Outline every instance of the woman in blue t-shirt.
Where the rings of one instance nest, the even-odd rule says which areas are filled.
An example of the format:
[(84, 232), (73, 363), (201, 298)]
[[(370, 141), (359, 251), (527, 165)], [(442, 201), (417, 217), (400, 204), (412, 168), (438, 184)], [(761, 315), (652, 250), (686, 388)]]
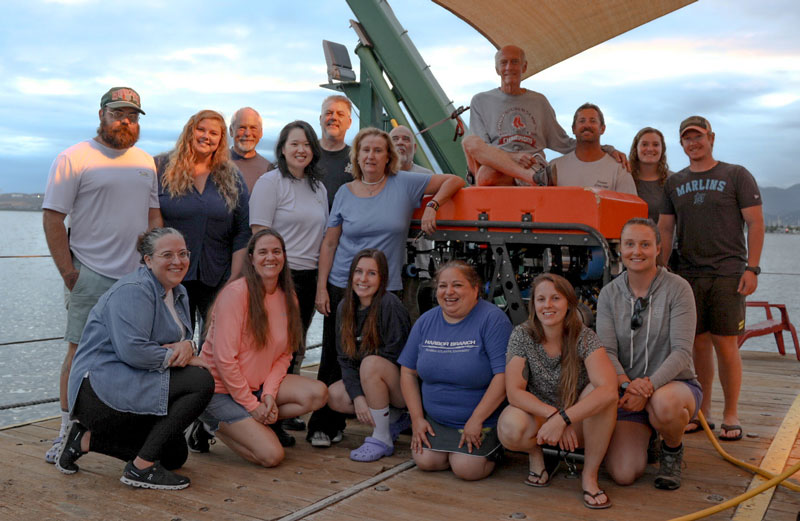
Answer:
[(541, 274), (533, 280), (533, 297), (528, 320), (514, 329), (508, 342), (506, 388), (510, 405), (503, 411), (498, 424), (499, 437), (507, 449), (529, 453), (529, 469), (525, 484), (535, 487), (548, 487), (554, 471), (545, 467), (541, 445), (551, 445), (569, 451), (585, 446), (585, 459), (581, 478), (584, 505), (592, 510), (611, 507), (611, 501), (598, 484), (598, 470), (607, 450), (616, 420), (616, 378), (614, 369), (596, 334), (584, 325), (579, 314), (577, 297), (570, 282), (557, 274)]
[(451, 469), (457, 476), (466, 480), (482, 479), (491, 473), (500, 450), (496, 427), (501, 405), (505, 399), (505, 352), (512, 326), (506, 315), (497, 307), (479, 297), (480, 280), (474, 267), (462, 261), (450, 261), (438, 270), (435, 281), (438, 306), (424, 313), (414, 325), (400, 359), (402, 392), (412, 420), (412, 453), (418, 468), (429, 471)]
[[(329, 385), (341, 378), (335, 345), (337, 333), (335, 327), (337, 306), (345, 291), (351, 261), (358, 252), (366, 248), (380, 249), (387, 257), (389, 271), (387, 289), (393, 292), (402, 290), (401, 270), (406, 258), (406, 241), (413, 211), (418, 208), (424, 195), (434, 195), (427, 204), (420, 223), (423, 232), (432, 233), (435, 229), (436, 213), (440, 205), (446, 203), (465, 183), (460, 177), (449, 174), (435, 175), (398, 171), (398, 155), (388, 134), (376, 128), (364, 128), (355, 136), (351, 151), (352, 181), (341, 186), (335, 196), (321, 248), (315, 303), (317, 311), (324, 315), (322, 351), (318, 378)], [(307, 438), (314, 447), (327, 447), (343, 438), (344, 416), (338, 415), (326, 407), (313, 414), (309, 422)]]

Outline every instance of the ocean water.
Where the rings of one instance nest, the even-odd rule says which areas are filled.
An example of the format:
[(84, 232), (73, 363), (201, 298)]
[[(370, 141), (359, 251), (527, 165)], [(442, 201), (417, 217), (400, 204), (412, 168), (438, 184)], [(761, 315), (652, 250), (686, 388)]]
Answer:
[[(3, 231), (0, 243), (0, 344), (57, 337), (58, 340), (0, 345), (0, 405), (31, 401), (58, 396), (58, 380), (61, 362), (66, 348), (62, 338), (66, 317), (63, 301), (63, 284), (50, 257), (16, 258), (1, 258), (5, 256), (26, 256), (49, 255), (43, 233), (41, 212), (0, 211), (0, 227)], [(759, 279), (759, 287), (751, 299), (786, 304), (790, 317), (796, 325), (800, 325), (800, 294), (797, 290), (800, 274), (797, 260), (800, 256), (800, 235), (767, 234), (761, 264), (763, 272)], [(28, 407), (0, 411), (0, 426), (58, 414), (58, 404), (52, 403)], [(772, 335), (748, 340), (743, 349), (770, 351), (777, 351)], [(317, 314), (309, 332), (308, 345), (320, 342), (322, 318)], [(787, 346), (787, 363), (797, 363), (794, 357), (794, 347), (788, 335), (784, 335)], [(752, 323), (763, 319), (763, 311), (749, 309), (747, 319)], [(320, 350), (312, 350), (309, 357), (313, 363)]]

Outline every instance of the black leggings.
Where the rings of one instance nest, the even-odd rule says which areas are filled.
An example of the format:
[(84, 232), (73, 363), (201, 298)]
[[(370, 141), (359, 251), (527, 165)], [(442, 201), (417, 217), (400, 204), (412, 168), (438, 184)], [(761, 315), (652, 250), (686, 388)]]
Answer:
[[(336, 314), (338, 305), (345, 293), (345, 289), (334, 286), (328, 283), (327, 287), (330, 304), (330, 312), (323, 320), (323, 333), (321, 357), (317, 379), (329, 386), (342, 378), (341, 371), (337, 356), (336, 343)], [(327, 404), (312, 414), (308, 424), (308, 439), (318, 430), (333, 438), (339, 430), (344, 430), (346, 426), (346, 416), (329, 408)]]
[(147, 461), (159, 460), (164, 467), (170, 470), (180, 468), (189, 456), (183, 432), (199, 415), (205, 408), (214, 393), (214, 381), (209, 371), (203, 368), (188, 366), (183, 368), (171, 368), (167, 416), (161, 416), (120, 412), (106, 405), (95, 393), (87, 377), (82, 382), (72, 415), (91, 432), (90, 450), (128, 461), (138, 456)]
[(208, 313), (212, 305), (217, 294), (225, 282), (216, 287), (209, 286), (199, 281), (195, 280), (182, 282), (187, 292), (190, 310), (190, 318), (193, 331), (199, 331), (200, 342), (199, 345), (201, 349), (205, 339), (205, 327)]
[(311, 324), (315, 309), (315, 302), (317, 278), (318, 270), (291, 270), (291, 273), (299, 305), (300, 316), (303, 329), (303, 344), (302, 349), (294, 352), (290, 366), (288, 370), (288, 374), (299, 374), (298, 357), (302, 360), (305, 354), (305, 345), (307, 332)]

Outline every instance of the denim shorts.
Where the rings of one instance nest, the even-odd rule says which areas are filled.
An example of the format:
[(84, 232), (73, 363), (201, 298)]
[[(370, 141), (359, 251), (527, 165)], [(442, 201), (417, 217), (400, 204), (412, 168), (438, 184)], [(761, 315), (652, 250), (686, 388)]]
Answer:
[(71, 291), (64, 287), (65, 295), (65, 306), (67, 310), (67, 325), (65, 335), (65, 341), (76, 344), (80, 342), (81, 336), (91, 310), (100, 298), (117, 280), (102, 275), (81, 264), (77, 258), (73, 258), (73, 264), (79, 275), (77, 280)]
[[(216, 432), (219, 428), (219, 423), (222, 422), (232, 424), (252, 417), (250, 413), (241, 405), (232, 398), (230, 394), (222, 393), (215, 393), (206, 408), (198, 418), (208, 427), (209, 432)], [(261, 389), (253, 393), (260, 401)]]
[[(646, 409), (639, 411), (629, 411), (619, 408), (617, 416), (617, 421), (627, 421), (644, 424), (651, 427), (649, 420), (649, 415)], [(703, 394), (699, 382), (695, 379), (689, 380), (674, 380), (686, 384), (694, 397), (695, 405), (695, 411), (691, 419), (695, 419), (700, 409)], [(624, 394), (621, 390), (620, 397)]]

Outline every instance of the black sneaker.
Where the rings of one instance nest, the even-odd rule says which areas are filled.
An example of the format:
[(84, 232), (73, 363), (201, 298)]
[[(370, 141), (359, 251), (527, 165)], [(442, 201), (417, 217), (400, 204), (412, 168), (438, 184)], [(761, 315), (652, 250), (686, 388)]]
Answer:
[(83, 435), (89, 430), (76, 421), (71, 421), (67, 429), (67, 434), (63, 437), (55, 462), (56, 468), (61, 472), (65, 474), (73, 474), (77, 472), (79, 468), (75, 461), (86, 453), (81, 450), (81, 442)]
[(165, 469), (157, 462), (145, 469), (141, 470), (135, 467), (132, 460), (127, 463), (120, 481), (124, 484), (135, 487), (163, 490), (178, 490), (186, 488), (190, 485), (190, 479)]
[(215, 438), (205, 428), (203, 422), (199, 420), (195, 420), (187, 430), (185, 435), (188, 449), (192, 452), (199, 453), (208, 453), (210, 449), (211, 444), (215, 443)]
[(284, 429), (294, 431), (306, 431), (306, 423), (299, 417), (292, 418), (283, 420), (283, 425)]
[(660, 469), (654, 481), (654, 486), (659, 489), (670, 490), (674, 490), (680, 487), (681, 481), (682, 460), (684, 449), (682, 443), (680, 447), (677, 451), (670, 450), (664, 446), (661, 447), (660, 461)]
[(269, 426), (274, 432), (277, 436), (281, 445), (284, 447), (293, 447), (296, 443), (296, 439), (292, 435), (285, 431), (283, 425), (283, 421), (279, 420)]

